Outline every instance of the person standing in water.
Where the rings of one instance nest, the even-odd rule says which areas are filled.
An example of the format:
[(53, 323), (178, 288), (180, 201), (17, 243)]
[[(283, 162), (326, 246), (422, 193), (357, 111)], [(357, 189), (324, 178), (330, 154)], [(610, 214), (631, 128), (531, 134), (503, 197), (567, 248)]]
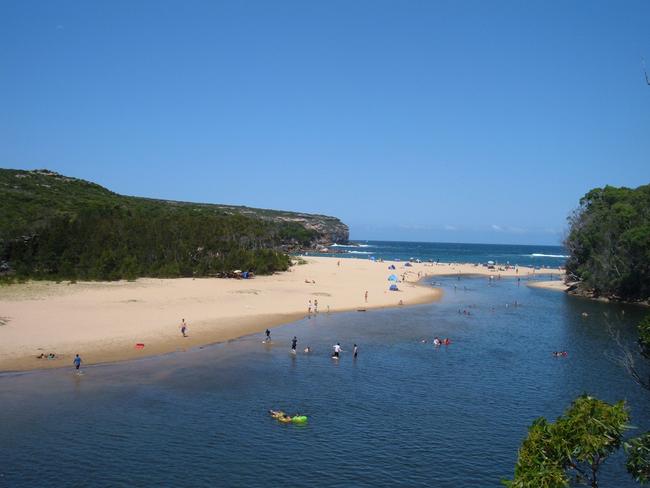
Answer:
[(291, 347), (292, 353), (296, 354), (297, 340), (296, 336), (294, 336), (292, 340), (292, 344)]
[(333, 358), (337, 358), (337, 360), (340, 356), (341, 348), (340, 343), (337, 343), (337, 344), (333, 346)]
[(353, 358), (355, 358), (356, 359), (358, 355), (358, 346), (355, 344), (354, 343), (353, 350)]
[(75, 359), (74, 357), (73, 363), (75, 367), (76, 370), (79, 371), (82, 360), (79, 355), (80, 354), (76, 354)]
[(266, 333), (266, 337), (265, 341), (267, 342), (271, 342), (270, 332), (271, 331), (267, 328), (265, 332)]

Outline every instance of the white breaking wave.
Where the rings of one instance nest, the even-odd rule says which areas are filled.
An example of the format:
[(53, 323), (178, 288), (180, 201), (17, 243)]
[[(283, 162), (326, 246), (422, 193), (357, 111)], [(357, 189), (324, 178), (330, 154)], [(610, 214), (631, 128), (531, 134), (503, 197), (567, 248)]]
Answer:
[(354, 254), (362, 254), (367, 255), (372, 254), (374, 253), (363, 251), (347, 251), (347, 253)]
[(529, 255), (531, 257), (542, 257), (561, 258), (569, 258), (569, 256), (565, 255), (560, 255), (546, 254), (538, 253), (534, 253)]
[(352, 248), (362, 248), (375, 247), (367, 244), (359, 244), (343, 245), (335, 243), (329, 246), (330, 247)]

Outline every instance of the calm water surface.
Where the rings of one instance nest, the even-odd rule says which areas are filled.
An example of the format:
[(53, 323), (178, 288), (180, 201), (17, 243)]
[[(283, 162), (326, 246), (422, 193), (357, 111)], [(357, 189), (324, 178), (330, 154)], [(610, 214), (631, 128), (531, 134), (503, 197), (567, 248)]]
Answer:
[[(647, 396), (604, 352), (613, 350), (605, 326), (604, 311), (628, 343), (634, 340), (633, 324), (643, 311), (590, 302), (550, 291), (530, 289), (511, 280), (500, 280), (492, 287), (482, 278), (442, 279), (445, 296), (441, 303), (394, 310), (322, 315), (272, 330), (274, 346), (265, 346), (257, 335), (199, 350), (152, 359), (86, 368), (84, 377), (62, 370), (0, 376), (0, 486), (114, 487), (163, 486), (270, 486), (387, 487), (493, 487), (513, 471), (517, 450), (530, 422), (539, 415), (555, 419), (579, 393), (587, 392), (608, 401), (627, 399), (636, 427), (650, 429), (650, 403)], [(636, 487), (623, 468), (621, 454), (604, 464), (602, 487)], [(279, 425), (265, 414), (270, 407), (309, 415), (308, 425)], [(292, 335), (298, 335), (300, 349), (311, 345), (313, 354), (288, 355)], [(419, 341), (437, 336), (452, 338), (454, 344), (436, 349)], [(345, 349), (340, 362), (329, 359), (330, 346), (339, 340)], [(355, 362), (349, 352), (356, 341), (361, 350)], [(568, 358), (552, 358), (553, 350), (568, 350)], [(471, 317), (456, 313), (459, 308), (471, 310)]]

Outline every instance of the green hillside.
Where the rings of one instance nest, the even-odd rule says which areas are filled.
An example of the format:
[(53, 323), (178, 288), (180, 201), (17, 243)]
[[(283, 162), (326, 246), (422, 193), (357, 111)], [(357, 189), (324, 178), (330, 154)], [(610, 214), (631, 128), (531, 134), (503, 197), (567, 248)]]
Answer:
[(6, 276), (57, 279), (116, 279), (143, 276), (212, 276), (238, 269), (267, 273), (285, 269), (290, 265), (286, 252), (332, 242), (345, 242), (348, 237), (348, 228), (337, 219), (326, 216), (243, 207), (170, 201), (118, 195), (96, 184), (45, 170), (28, 171), (0, 169), (0, 271)]
[(584, 295), (629, 301), (650, 301), (650, 184), (633, 189), (608, 186), (591, 190), (580, 201), (580, 206), (569, 219), (570, 229), (564, 244), (570, 253), (566, 268), (569, 280), (579, 282), (571, 292)]

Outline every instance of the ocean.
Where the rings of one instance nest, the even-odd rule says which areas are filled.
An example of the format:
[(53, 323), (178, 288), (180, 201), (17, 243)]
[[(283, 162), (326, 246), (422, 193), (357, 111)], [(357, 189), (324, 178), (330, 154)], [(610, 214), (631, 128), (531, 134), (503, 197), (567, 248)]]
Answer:
[[(586, 392), (609, 402), (625, 399), (632, 415), (633, 434), (650, 430), (650, 403), (647, 395), (612, 357), (617, 353), (609, 328), (628, 346), (635, 345), (635, 325), (645, 311), (639, 307), (598, 303), (548, 290), (529, 288), (513, 279), (489, 280), (477, 277), (435, 277), (444, 294), (440, 302), (396, 309), (316, 315), (272, 330), (273, 345), (262, 344), (262, 334), (150, 359), (85, 367), (81, 377), (66, 369), (0, 375), (0, 487), (147, 487), (151, 486), (248, 487), (498, 487), (501, 479), (512, 475), (519, 447), (531, 422), (540, 415), (553, 420), (579, 395)], [(637, 486), (625, 471), (622, 451), (604, 463), (600, 486), (622, 488)], [(310, 417), (306, 425), (280, 424), (268, 416), (267, 409), (280, 409)], [(487, 257), (534, 253), (510, 249), (491, 248), (486, 255), (475, 248), (455, 251), (457, 256)], [(309, 345), (312, 353), (289, 354), (292, 336), (298, 337), (298, 351)], [(331, 346), (339, 341), (343, 348), (340, 360), (330, 359)], [(450, 346), (434, 347), (430, 342), (435, 336), (451, 338)], [(393, 250), (398, 256), (416, 257), (410, 243), (408, 248)], [(552, 351), (567, 350), (567, 357), (553, 357)], [(359, 358), (352, 358), (352, 345), (359, 345)], [(536, 245), (535, 250), (561, 254)]]
[[(398, 259), (404, 261), (411, 259), (419, 259), (423, 261), (432, 261), (466, 263), (486, 263), (491, 260), (498, 264), (506, 264), (537, 267), (549, 267), (556, 268), (563, 265), (567, 257), (567, 251), (563, 247), (543, 245), (512, 245), (490, 244), (436, 243), (385, 241), (351, 241), (349, 245), (333, 245), (329, 249), (340, 254), (336, 255), (345, 258), (359, 258), (393, 260)], [(310, 252), (309, 255), (323, 255), (323, 253)]]

